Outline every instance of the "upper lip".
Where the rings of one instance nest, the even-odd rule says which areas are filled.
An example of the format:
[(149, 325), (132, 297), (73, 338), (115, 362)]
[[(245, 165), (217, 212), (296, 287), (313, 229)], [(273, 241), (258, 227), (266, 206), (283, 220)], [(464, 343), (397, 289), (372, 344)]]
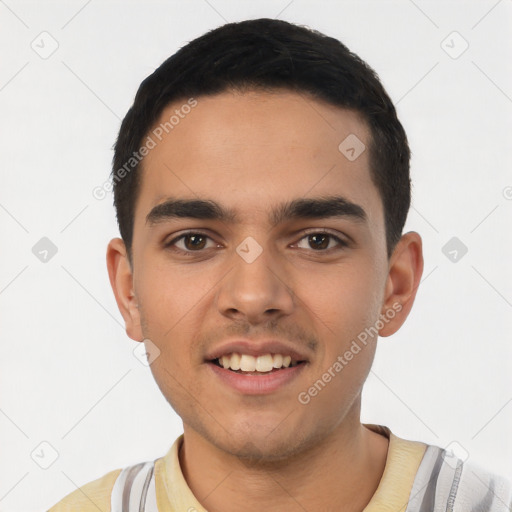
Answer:
[(251, 355), (256, 357), (268, 354), (290, 355), (293, 361), (308, 361), (307, 356), (295, 347), (277, 340), (269, 340), (255, 341), (238, 339), (238, 340), (225, 342), (214, 348), (206, 355), (206, 360), (211, 361), (230, 354), (235, 353)]

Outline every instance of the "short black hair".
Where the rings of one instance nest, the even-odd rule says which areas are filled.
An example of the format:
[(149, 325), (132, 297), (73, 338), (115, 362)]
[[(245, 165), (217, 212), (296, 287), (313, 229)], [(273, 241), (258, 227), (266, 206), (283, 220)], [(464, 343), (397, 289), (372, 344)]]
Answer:
[(338, 40), (306, 27), (279, 20), (263, 18), (227, 24), (210, 31), (188, 43), (168, 59), (141, 83), (132, 106), (123, 119), (114, 149), (112, 174), (114, 201), (120, 233), (131, 261), (135, 206), (141, 182), (141, 158), (138, 152), (150, 130), (158, 120), (162, 112), (171, 102), (213, 95), (232, 90), (287, 90), (310, 96), (336, 106), (356, 111), (367, 124), (371, 134), (368, 146), (371, 177), (383, 201), (388, 259), (400, 238), (410, 205), (411, 188), (409, 170), (410, 152), (405, 132), (397, 117), (395, 108), (374, 70)]

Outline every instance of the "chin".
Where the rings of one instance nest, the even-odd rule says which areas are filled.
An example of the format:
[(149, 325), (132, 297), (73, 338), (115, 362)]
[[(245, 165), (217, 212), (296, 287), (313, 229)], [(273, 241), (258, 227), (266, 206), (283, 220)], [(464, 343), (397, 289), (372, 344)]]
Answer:
[(281, 463), (288, 463), (296, 457), (301, 455), (323, 438), (322, 433), (304, 433), (295, 428), (278, 431), (267, 428), (264, 430), (260, 425), (256, 425), (251, 428), (247, 428), (241, 431), (234, 432), (222, 439), (217, 439), (214, 443), (217, 447), (230, 455), (238, 458), (243, 464), (255, 467), (269, 465), (275, 466)]
[(238, 458), (244, 464), (250, 466), (256, 466), (275, 465), (276, 463), (288, 461), (302, 451), (299, 443), (294, 438), (292, 446), (290, 443), (291, 436), (286, 440), (276, 440), (270, 444), (265, 438), (259, 439), (241, 440), (235, 445), (231, 444), (222, 448), (231, 455)]

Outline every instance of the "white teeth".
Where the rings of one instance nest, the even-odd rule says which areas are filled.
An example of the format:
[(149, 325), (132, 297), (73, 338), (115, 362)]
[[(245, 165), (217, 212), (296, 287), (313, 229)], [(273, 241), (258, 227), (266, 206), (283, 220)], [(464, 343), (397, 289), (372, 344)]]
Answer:
[(280, 354), (275, 354), (273, 360), (273, 367), (276, 368), (281, 368), (282, 366), (283, 360), (283, 356)]
[(292, 358), (288, 355), (284, 356), (281, 354), (267, 354), (256, 357), (246, 354), (233, 353), (219, 357), (218, 361), (221, 366), (226, 369), (237, 370), (241, 370), (245, 372), (257, 372), (266, 373), (270, 372), (274, 369), (285, 368), (297, 365), (297, 361), (292, 362)]
[(273, 359), (271, 355), (267, 354), (268, 355), (258, 356), (256, 360), (256, 371), (261, 372), (270, 372), (273, 368)]
[[(239, 370), (240, 368), (241, 358), (240, 354), (234, 353), (235, 354), (231, 354), (231, 358), (228, 357), (230, 356), (223, 356), (228, 359), (228, 363), (226, 364), (221, 365), (225, 368), (230, 368), (233, 370)], [(229, 361), (230, 358), (230, 363)]]
[(256, 358), (252, 356), (244, 354), (242, 354), (241, 357), (240, 366), (240, 370), (248, 372), (252, 372), (256, 370)]

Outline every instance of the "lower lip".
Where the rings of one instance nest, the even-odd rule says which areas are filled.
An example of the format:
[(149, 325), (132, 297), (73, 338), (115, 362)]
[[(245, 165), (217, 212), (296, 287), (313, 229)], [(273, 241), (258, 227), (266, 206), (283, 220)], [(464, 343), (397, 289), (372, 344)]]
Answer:
[(265, 374), (259, 375), (245, 375), (220, 367), (213, 363), (209, 362), (207, 364), (218, 377), (226, 384), (232, 388), (244, 394), (251, 395), (262, 395), (269, 394), (283, 387), (299, 375), (306, 363), (297, 364), (297, 366), (285, 368)]

